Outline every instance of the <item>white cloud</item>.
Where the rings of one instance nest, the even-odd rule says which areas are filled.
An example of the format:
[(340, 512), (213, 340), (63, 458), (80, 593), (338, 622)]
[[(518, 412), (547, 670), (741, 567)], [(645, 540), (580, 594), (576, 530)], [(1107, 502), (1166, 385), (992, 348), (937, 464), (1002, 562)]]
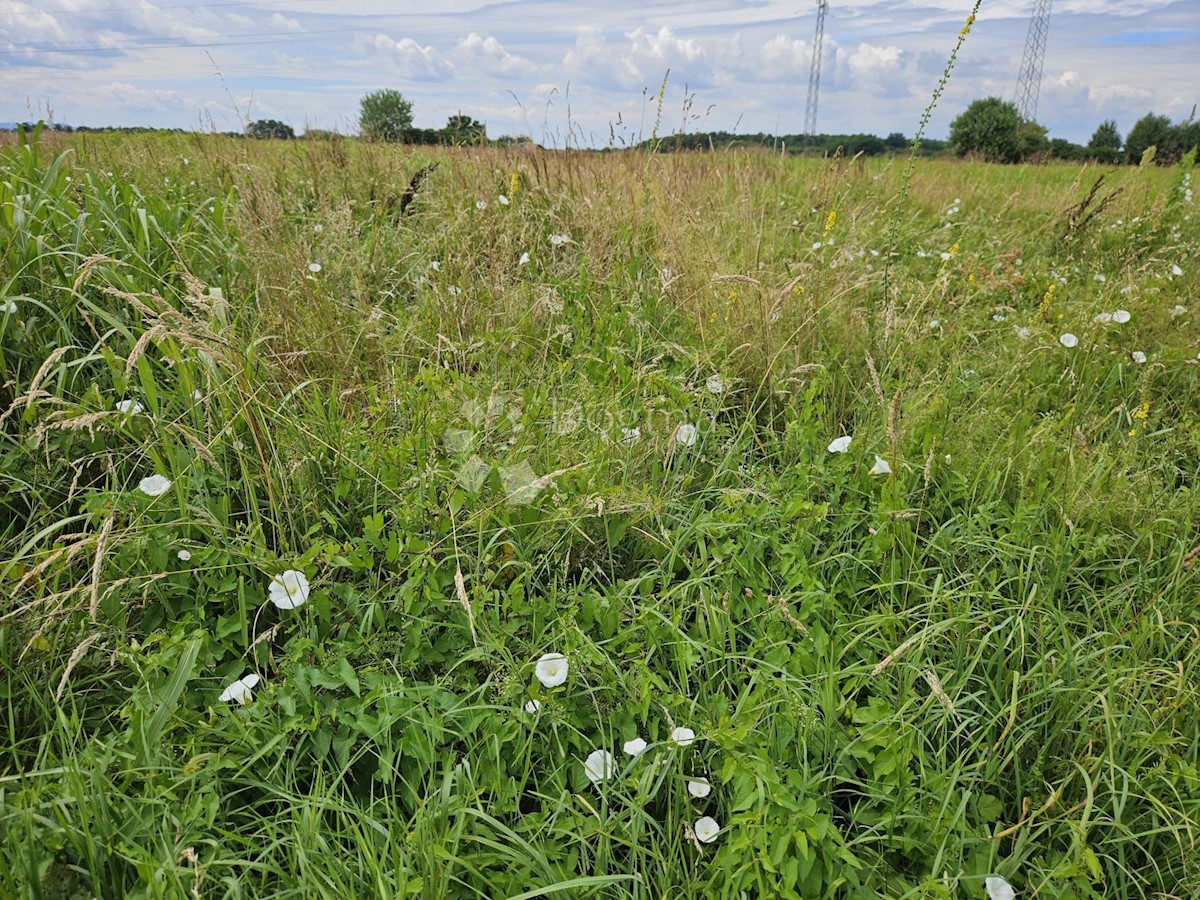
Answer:
[(422, 46), (412, 39), (407, 37), (396, 41), (384, 34), (377, 34), (374, 39), (374, 47), (381, 52), (392, 62), (399, 73), (408, 78), (418, 81), (443, 81), (451, 77), (455, 66), (432, 46)]
[(495, 77), (527, 76), (537, 68), (529, 60), (508, 53), (500, 42), (494, 36), (482, 37), (474, 31), (457, 43), (454, 53), (455, 59)]

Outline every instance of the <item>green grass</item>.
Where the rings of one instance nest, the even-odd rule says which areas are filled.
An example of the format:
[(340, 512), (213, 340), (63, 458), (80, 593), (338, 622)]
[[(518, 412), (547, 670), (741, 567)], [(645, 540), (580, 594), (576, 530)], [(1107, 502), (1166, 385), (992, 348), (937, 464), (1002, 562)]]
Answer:
[[(794, 160), (757, 152), (690, 155), (413, 151), (348, 141), (271, 143), (205, 137), (44, 138), (0, 146), (0, 305), (0, 446), (0, 897), (985, 897), (984, 876), (1003, 874), (1024, 898), (1200, 896), (1200, 604), (1189, 553), (1197, 541), (1198, 207), (1183, 194), (1192, 169), (1019, 168), (918, 160), (902, 205), (904, 163)], [(272, 575), (303, 570), (312, 587), (305, 605), (284, 611), (267, 599)], [(545, 689), (533, 669), (547, 651), (569, 657), (567, 683)], [(245, 707), (218, 700), (227, 684), (252, 671), (262, 677)], [(615, 754), (614, 776), (593, 786), (582, 762), (596, 748)], [(404, 215), (399, 202), (411, 176), (437, 163)], [(1108, 204), (1071, 214), (1102, 173)], [(715, 842), (697, 843), (690, 829), (704, 815), (722, 826)], [(137, 489), (153, 473), (172, 481), (157, 498)], [(636, 760), (621, 750), (636, 735), (651, 746)], [(688, 794), (690, 778), (713, 784), (706, 799)], [(673, 744), (674, 726), (694, 729), (694, 744)], [(854, 435), (847, 454), (826, 449), (841, 434)], [(1093, 321), (1122, 308), (1128, 323)], [(877, 453), (893, 474), (870, 474)]]

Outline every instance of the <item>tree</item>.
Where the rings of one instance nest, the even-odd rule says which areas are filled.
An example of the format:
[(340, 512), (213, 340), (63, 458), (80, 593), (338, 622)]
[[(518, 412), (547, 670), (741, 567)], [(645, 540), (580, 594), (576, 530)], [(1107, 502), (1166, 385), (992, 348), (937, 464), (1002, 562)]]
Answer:
[(269, 119), (255, 121), (246, 125), (246, 136), (257, 139), (293, 139), (295, 135), (292, 127), (277, 120)]
[(360, 102), (359, 128), (363, 139), (393, 142), (405, 140), (412, 129), (412, 103), (406, 99), (398, 91), (391, 89), (381, 89), (363, 97)]
[(486, 128), (485, 124), (465, 115), (459, 114), (450, 116), (447, 124), (443, 131), (447, 142), (454, 145), (469, 144), (478, 144), (486, 142)]
[(1087, 150), (1090, 156), (1100, 162), (1112, 164), (1120, 161), (1122, 142), (1120, 133), (1114, 120), (1106, 120), (1097, 127), (1087, 146)]
[(1157, 147), (1156, 157), (1161, 161), (1167, 157), (1172, 135), (1171, 123), (1167, 116), (1149, 113), (1136, 122), (1126, 139), (1126, 160), (1135, 165), (1140, 163), (1146, 150), (1152, 146)]
[[(1022, 145), (1032, 145), (1037, 143), (1032, 134), (1020, 135), (1023, 123), (1015, 104), (993, 97), (975, 101), (950, 124), (950, 145), (957, 155), (977, 154), (990, 161), (1017, 162), (1023, 158)], [(1041, 134), (1044, 141), (1044, 129)]]
[(909, 141), (903, 133), (893, 132), (888, 135), (884, 140), (886, 147), (893, 152), (899, 152), (907, 149), (909, 145)]

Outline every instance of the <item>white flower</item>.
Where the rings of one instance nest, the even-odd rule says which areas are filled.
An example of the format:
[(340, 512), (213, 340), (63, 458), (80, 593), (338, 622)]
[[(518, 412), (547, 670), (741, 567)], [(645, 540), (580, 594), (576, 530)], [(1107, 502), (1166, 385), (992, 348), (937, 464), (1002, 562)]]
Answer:
[(321, 272), (322, 268), (321, 264), (314, 262), (307, 264), (308, 271), (315, 274)]
[(871, 475), (882, 475), (891, 474), (892, 470), (888, 462), (883, 458), (878, 455), (875, 455), (875, 463), (871, 471)]
[(1178, 264), (1173, 264), (1171, 268), (1172, 276), (1179, 277), (1183, 275), (1183, 271)]
[(193, 391), (191, 396), (193, 400), (197, 402), (202, 401), (204, 396), (202, 391), (199, 388)]
[(14, 314), (18, 311), (16, 300), (9, 299), (1, 304), (0, 305), (0, 312)]
[(676, 432), (676, 441), (687, 447), (693, 446), (696, 442), (698, 437), (698, 431), (695, 425), (686, 423), (679, 426)]
[(847, 435), (843, 435), (832, 441), (828, 446), (828, 451), (834, 453), (843, 453), (848, 451), (852, 441), (852, 437)]
[(607, 750), (597, 749), (590, 754), (585, 761), (584, 766), (585, 776), (594, 784), (611, 777), (615, 772), (615, 762), (611, 753)]
[(700, 799), (707, 797), (711, 792), (711, 786), (707, 780), (703, 779), (690, 780), (686, 783), (689, 794), (693, 797)]
[(503, 206), (508, 206), (510, 202), (508, 197), (502, 194), (498, 196), (498, 202)]
[(938, 330), (941, 328), (941, 324), (939, 320), (935, 319), (929, 321), (928, 326), (927, 326), (929, 330)]
[(822, 246), (822, 242), (814, 242), (812, 245), (812, 250), (817, 250), (821, 248)]
[(1078, 338), (1073, 334), (1068, 332), (1061, 335), (1059, 339), (1060, 344), (1067, 348), (1075, 348), (1078, 344)]
[(192, 554), (186, 549), (178, 550), (177, 557), (180, 561), (186, 562), (191, 560)]
[(562, 685), (567, 680), (569, 669), (568, 659), (560, 653), (546, 653), (538, 660), (536, 666), (536, 676), (543, 686), (547, 688), (552, 688)]
[(695, 739), (695, 734), (692, 729), (684, 727), (675, 727), (671, 733), (671, 740), (680, 747), (685, 747), (690, 745)]
[(1174, 317), (1185, 314), (1187, 310), (1185, 306), (1177, 304), (1173, 307), (1172, 312), (1172, 316)]
[(1025, 340), (1029, 338), (1032, 332), (1028, 326), (1021, 326), (1016, 329), (1016, 333), (1019, 339)]
[(1112, 321), (1121, 324), (1127, 323), (1131, 320), (1131, 315), (1127, 310), (1119, 309), (1112, 313)]
[(720, 829), (719, 825), (711, 816), (704, 816), (696, 821), (693, 827), (693, 832), (698, 840), (704, 843), (710, 843), (717, 839)]
[(724, 388), (723, 381), (718, 373), (708, 377), (706, 381), (706, 387), (709, 392), (715, 395), (723, 394)]
[(640, 438), (641, 432), (639, 427), (628, 428), (622, 426), (621, 431), (623, 435), (623, 440), (626, 442), (632, 443)]
[(461, 288), (455, 285), (451, 285), (447, 287), (447, 293), (455, 297), (460, 296), (462, 292)]
[(1135, 364), (1145, 364), (1147, 360), (1146, 354), (1141, 351), (1133, 351), (1131, 354), (1131, 358)]
[(428, 268), (433, 271), (440, 271), (441, 266), (440, 261), (436, 260), (431, 260), (428, 265)]
[(941, 252), (940, 257), (943, 261), (947, 261), (951, 259), (951, 254), (948, 252)]
[(570, 236), (564, 233), (554, 234), (550, 235), (549, 240), (550, 244), (554, 247), (558, 247), (571, 242)]
[(1113, 314), (1108, 312), (1102, 312), (1093, 317), (1093, 322), (1097, 324), (1105, 324), (1111, 322), (1113, 318)]
[(539, 700), (535, 699), (531, 699), (524, 704), (524, 711), (530, 714), (536, 714), (541, 709), (541, 704)]
[(484, 210), (487, 206), (487, 202), (483, 200), (478, 200), (475, 205), (477, 210)]
[(988, 876), (985, 880), (985, 887), (988, 894), (989, 900), (1015, 900), (1015, 892), (1011, 885), (1002, 877), (998, 876)]
[(993, 321), (998, 322), (1002, 322), (1006, 321), (1007, 317), (1004, 313), (997, 313), (992, 316)]
[(218, 699), (223, 702), (232, 701), (244, 705), (253, 699), (252, 690), (260, 681), (260, 676), (255, 673), (250, 673), (236, 680), (225, 688), (225, 689)]
[(142, 413), (144, 409), (141, 403), (135, 400), (126, 399), (115, 402), (115, 409), (122, 414), (135, 415)]
[(523, 252), (520, 257), (518, 263), (519, 266), (528, 264), (530, 261), (530, 254), (527, 252)]
[(308, 579), (302, 572), (295, 570), (287, 570), (272, 578), (269, 590), (269, 600), (280, 609), (293, 609), (302, 605), (307, 601), (310, 589)]
[(154, 475), (142, 479), (139, 484), (138, 489), (145, 494), (152, 497), (156, 497), (165, 493), (171, 487), (172, 481), (161, 475)]
[(639, 737), (638, 737), (624, 743), (623, 748), (624, 752), (629, 755), (635, 757), (640, 756), (645, 750), (647, 746), (647, 742), (643, 739)]

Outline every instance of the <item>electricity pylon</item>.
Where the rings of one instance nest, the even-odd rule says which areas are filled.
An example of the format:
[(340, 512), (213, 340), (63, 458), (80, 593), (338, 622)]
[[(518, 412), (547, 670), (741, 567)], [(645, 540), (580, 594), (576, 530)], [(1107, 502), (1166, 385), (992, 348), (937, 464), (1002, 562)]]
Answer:
[(1043, 63), (1047, 42), (1051, 4), (1051, 0), (1038, 0), (1030, 23), (1018, 80), (1015, 98), (1021, 117), (1026, 121), (1035, 121), (1043, 69)]
[(828, 8), (828, 0), (818, 0), (818, 8), (816, 29), (812, 52), (812, 59), (805, 116), (805, 135), (816, 135), (816, 126), (823, 43), (823, 38), (825, 19)]

